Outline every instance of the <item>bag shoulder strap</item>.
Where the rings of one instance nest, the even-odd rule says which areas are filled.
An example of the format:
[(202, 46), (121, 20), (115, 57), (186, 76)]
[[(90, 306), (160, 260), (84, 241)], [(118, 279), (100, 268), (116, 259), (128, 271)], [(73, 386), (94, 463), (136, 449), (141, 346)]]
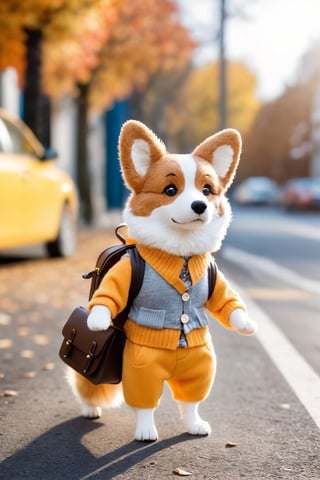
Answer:
[(208, 299), (210, 298), (213, 293), (215, 287), (216, 281), (216, 277), (217, 269), (216, 264), (214, 259), (212, 257), (212, 260), (209, 265), (208, 268)]
[(125, 244), (125, 238), (120, 234), (119, 229), (125, 226), (122, 224), (114, 230), (116, 235), (124, 244), (118, 244), (107, 248), (101, 252), (97, 259), (95, 268), (94, 270), (83, 275), (83, 278), (91, 280), (89, 295), (89, 302), (105, 275), (125, 254), (129, 255), (132, 267), (132, 275), (127, 304), (125, 308), (113, 321), (114, 325), (120, 328), (123, 328), (133, 301), (139, 292), (141, 288), (143, 280), (145, 267), (145, 262), (139, 254), (135, 244)]
[(105, 275), (121, 258), (124, 255), (131, 249), (135, 249), (135, 245), (119, 245), (121, 244), (109, 247), (102, 251), (97, 259), (95, 269), (83, 275), (83, 278), (87, 279), (91, 279), (91, 282), (89, 294), (89, 300), (91, 299), (95, 291), (99, 286), (102, 280)]
[(131, 248), (128, 252), (130, 257), (132, 268), (132, 276), (129, 291), (127, 304), (124, 310), (117, 315), (113, 320), (113, 324), (117, 327), (123, 329), (125, 323), (128, 317), (129, 312), (132, 304), (135, 298), (138, 294), (141, 288), (143, 282), (145, 267), (145, 262), (142, 258), (138, 252), (137, 248)]

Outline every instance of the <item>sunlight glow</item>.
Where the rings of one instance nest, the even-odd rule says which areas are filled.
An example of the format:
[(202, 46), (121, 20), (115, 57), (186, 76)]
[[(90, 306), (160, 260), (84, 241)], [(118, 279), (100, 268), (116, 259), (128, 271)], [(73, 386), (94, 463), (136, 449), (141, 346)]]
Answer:
[[(245, 62), (257, 76), (258, 82), (258, 96), (265, 101), (281, 94), (285, 86), (296, 81), (297, 70), (302, 57), (315, 42), (320, 42), (319, 18), (320, 14), (320, 0), (225, 0), (227, 11), (233, 12), (233, 16), (228, 19), (226, 26), (226, 54), (232, 60)], [(195, 58), (196, 63), (205, 63), (215, 61), (218, 56), (217, 30), (219, 23), (219, 10), (220, 0), (179, 0), (183, 21), (202, 45), (196, 53)]]

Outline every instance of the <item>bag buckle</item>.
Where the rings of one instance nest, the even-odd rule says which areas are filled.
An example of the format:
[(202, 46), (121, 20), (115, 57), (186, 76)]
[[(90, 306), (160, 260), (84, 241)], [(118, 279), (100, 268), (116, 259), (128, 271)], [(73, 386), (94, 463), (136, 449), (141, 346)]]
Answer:
[(83, 274), (82, 277), (84, 279), (90, 279), (95, 276), (99, 276), (100, 272), (100, 268), (98, 267), (95, 268), (95, 269), (89, 272)]
[(65, 351), (63, 355), (64, 358), (67, 358), (69, 355), (72, 348), (73, 341), (75, 337), (76, 333), (76, 330), (74, 329), (72, 329), (71, 334), (69, 339), (67, 339), (65, 343), (66, 347)]
[(84, 374), (87, 373), (88, 370), (92, 362), (93, 357), (97, 346), (97, 342), (93, 340), (89, 353), (86, 354), (86, 357), (87, 361), (85, 367), (83, 371)]

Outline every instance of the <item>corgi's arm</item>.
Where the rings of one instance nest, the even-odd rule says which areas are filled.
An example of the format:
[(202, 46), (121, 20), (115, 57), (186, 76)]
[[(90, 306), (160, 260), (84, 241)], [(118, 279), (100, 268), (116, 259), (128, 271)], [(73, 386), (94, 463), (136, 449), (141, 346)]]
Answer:
[(131, 282), (132, 270), (130, 259), (129, 257), (124, 257), (112, 267), (102, 280), (101, 284), (94, 294), (88, 305), (89, 316), (87, 321), (88, 325), (91, 330), (102, 330), (107, 329), (111, 322), (111, 318), (113, 318), (124, 309), (127, 303), (129, 290)]
[(222, 273), (217, 268), (217, 277), (214, 292), (208, 301), (206, 306), (213, 317), (217, 319), (225, 328), (234, 330), (241, 334), (250, 335), (255, 333), (257, 329), (256, 323), (248, 316), (245, 305), (239, 295), (230, 285)]

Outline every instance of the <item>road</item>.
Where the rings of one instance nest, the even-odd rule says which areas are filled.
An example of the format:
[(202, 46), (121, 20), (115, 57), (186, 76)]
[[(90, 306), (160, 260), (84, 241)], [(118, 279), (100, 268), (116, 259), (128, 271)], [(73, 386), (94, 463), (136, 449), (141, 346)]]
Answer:
[(243, 480), (275, 479), (320, 480), (320, 396), (320, 317), (320, 214), (295, 215), (268, 208), (235, 208), (233, 222), (221, 252), (216, 256), (219, 266), (239, 289), (248, 304), (249, 312), (260, 323), (257, 337), (243, 337), (225, 330), (214, 322), (212, 330), (218, 361), (216, 381), (209, 398), (201, 407), (201, 415), (211, 423), (213, 434), (207, 438), (194, 438), (184, 433), (175, 405), (166, 389), (156, 417), (160, 440), (152, 444), (132, 441), (134, 426), (134, 415), (126, 405), (105, 413), (100, 420), (90, 421), (80, 418), (78, 406), (64, 380), (64, 367), (57, 354), (61, 341), (61, 327), (73, 306), (86, 303), (88, 284), (80, 275), (91, 268), (99, 251), (107, 244), (114, 241), (110, 233), (102, 230), (80, 232), (78, 253), (70, 260), (47, 260), (40, 249), (27, 249), (25, 255), (12, 257), (8, 255), (0, 257), (0, 426), (0, 478), (53, 480), (118, 479), (166, 479), (174, 477), (173, 469), (178, 467), (191, 473), (191, 479)]
[[(234, 209), (234, 218), (222, 252), (222, 259), (231, 263), (232, 273), (232, 278), (240, 284), (243, 290), (267, 312), (276, 324), (280, 327), (287, 337), (320, 376), (320, 213), (314, 213), (288, 214), (280, 209), (253, 209)], [(238, 267), (234, 272), (234, 265)]]

